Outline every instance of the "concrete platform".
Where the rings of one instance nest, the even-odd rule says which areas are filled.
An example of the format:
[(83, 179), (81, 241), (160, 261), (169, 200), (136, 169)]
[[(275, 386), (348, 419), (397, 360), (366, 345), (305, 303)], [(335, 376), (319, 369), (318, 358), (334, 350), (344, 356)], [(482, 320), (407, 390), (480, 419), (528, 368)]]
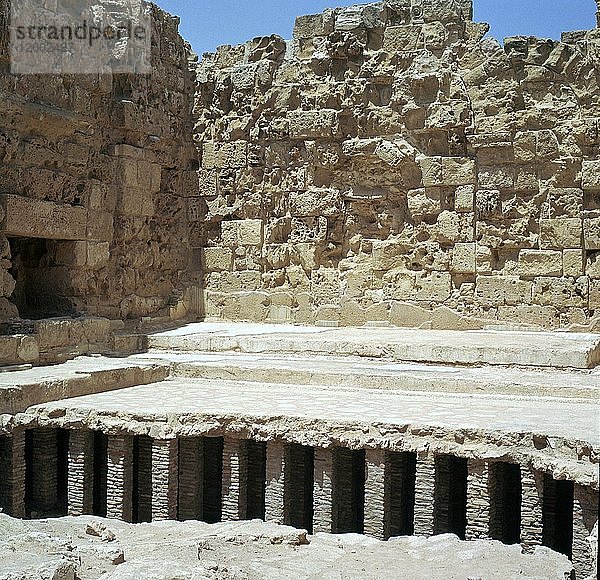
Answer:
[(471, 365), (483, 364), (565, 368), (593, 369), (600, 364), (600, 335), (591, 334), (500, 331), (430, 331), (394, 328), (331, 328), (231, 323), (196, 323), (175, 330), (154, 334), (149, 337), (149, 348), (154, 349), (218, 352), (235, 351), (247, 353), (279, 354), (285, 353), (386, 358), (395, 361)]
[(22, 412), (32, 405), (84, 395), (108, 391), (155, 382), (167, 377), (170, 367), (161, 363), (138, 360), (132, 358), (120, 359), (97, 356), (98, 357), (82, 357), (58, 365), (5, 372), (0, 372), (0, 414), (12, 414)]
[(262, 354), (159, 351), (133, 356), (132, 360), (148, 361), (171, 366), (171, 376), (219, 380), (239, 380), (257, 382), (275, 382), (293, 385), (330, 385), (334, 387), (350, 387), (371, 389), (502, 395), (535, 396), (588, 399), (600, 404), (600, 367), (594, 370), (513, 368), (502, 366), (453, 366), (434, 364), (392, 362), (361, 357), (305, 356), (293, 354)]

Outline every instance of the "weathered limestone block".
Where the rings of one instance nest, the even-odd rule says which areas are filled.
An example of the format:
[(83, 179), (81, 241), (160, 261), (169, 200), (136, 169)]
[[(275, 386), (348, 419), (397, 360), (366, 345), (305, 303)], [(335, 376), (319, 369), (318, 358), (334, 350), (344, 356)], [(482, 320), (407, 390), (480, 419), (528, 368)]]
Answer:
[(451, 286), (452, 282), (450, 273), (442, 272), (432, 272), (428, 274), (424, 272), (419, 272), (416, 281), (416, 293), (414, 299), (422, 301), (431, 301), (442, 302), (448, 299), (451, 293)]
[(440, 157), (422, 157), (417, 160), (421, 168), (423, 185), (425, 187), (435, 187), (444, 185), (443, 175), (442, 158)]
[(38, 200), (15, 195), (0, 194), (0, 204), (4, 212), (4, 218), (0, 224), (0, 232), (8, 236), (30, 237), (63, 240), (87, 240), (87, 230), (88, 212), (86, 208)]
[(313, 500), (313, 533), (323, 532), (332, 533), (333, 517), (333, 453), (331, 449), (314, 448), (314, 477)]
[(442, 244), (450, 244), (458, 242), (474, 242), (473, 214), (460, 213), (448, 211), (443, 211), (438, 217), (434, 230), (435, 239)]
[(397, 267), (401, 262), (402, 257), (407, 252), (407, 248), (406, 244), (392, 240), (387, 240), (383, 241), (375, 240), (372, 244), (372, 258), (373, 270), (378, 271), (383, 271), (390, 270)]
[(586, 218), (583, 222), (585, 250), (600, 250), (600, 216), (595, 218)]
[(594, 280), (590, 282), (589, 304), (589, 308), (596, 310), (600, 307), (600, 280)]
[(178, 515), (178, 472), (179, 448), (177, 439), (164, 440), (152, 439), (152, 521), (171, 520), (176, 520)]
[(561, 276), (563, 272), (563, 255), (561, 251), (538, 250), (531, 250), (525, 249), (520, 251), (518, 263), (518, 272), (520, 276), (532, 278), (538, 276)]
[(514, 157), (516, 162), (521, 163), (528, 163), (534, 161), (536, 158), (536, 133), (532, 131), (520, 131), (516, 133), (514, 140)]
[(451, 268), (454, 273), (471, 274), (476, 273), (477, 252), (475, 243), (456, 243), (452, 251), (452, 263)]
[(422, 33), (422, 27), (415, 25), (403, 25), (399, 26), (387, 26), (384, 33), (383, 50), (390, 53), (405, 51), (413, 51), (417, 49)]
[(133, 462), (133, 439), (132, 435), (109, 435), (107, 453), (108, 458), (107, 473), (107, 518), (118, 519), (128, 522), (132, 522)]
[(554, 249), (577, 248), (582, 247), (582, 223), (581, 219), (575, 218), (559, 218), (555, 219), (540, 219), (540, 243), (542, 249)]
[(230, 247), (235, 247), (239, 245), (244, 246), (258, 246), (262, 245), (263, 239), (263, 224), (262, 220), (253, 219), (249, 220), (225, 221), (221, 223), (222, 240), (224, 245)]
[(339, 126), (338, 114), (335, 110), (321, 109), (321, 110), (305, 111), (299, 110), (288, 112), (290, 138), (294, 139), (332, 138), (338, 134)]
[(564, 277), (560, 278), (540, 277), (534, 279), (533, 283), (532, 302), (543, 306), (559, 306), (566, 307), (585, 308), (587, 298), (589, 295), (589, 279), (586, 275), (578, 278), (570, 278)]
[(484, 539), (485, 540), (490, 539), (490, 514), (491, 502), (489, 486), (489, 479), (490, 475), (488, 462), (481, 460), (469, 460), (468, 465), (467, 490), (467, 516), (466, 539), (469, 540)]
[(333, 29), (335, 19), (334, 10), (328, 9), (322, 14), (300, 16), (296, 18), (294, 30), (294, 38), (299, 39), (304, 39), (311, 38), (315, 36), (325, 36), (334, 30)]
[(432, 536), (434, 532), (434, 511), (435, 489), (435, 457), (431, 454), (419, 455), (417, 459), (415, 491), (414, 526), (414, 533), (418, 536)]
[(54, 258), (57, 265), (71, 266), (76, 267), (84, 267), (87, 263), (87, 253), (88, 243), (84, 241), (68, 241), (57, 245), (55, 249)]
[(510, 166), (492, 166), (488, 167), (479, 167), (478, 180), (479, 185), (482, 189), (495, 190), (511, 189), (514, 187), (515, 177), (514, 169)]
[(92, 513), (93, 503), (94, 455), (93, 432), (89, 430), (69, 430), (68, 471), (68, 515), (73, 516), (79, 516)]
[(202, 157), (202, 169), (207, 170), (221, 169), (240, 168), (245, 167), (247, 163), (248, 151), (248, 143), (245, 141), (235, 141), (225, 143), (205, 142), (203, 146)]
[(410, 190), (408, 193), (408, 207), (411, 214), (414, 219), (418, 219), (427, 216), (431, 216), (438, 215), (442, 210), (442, 191), (438, 188), (428, 188)]
[(341, 200), (339, 190), (326, 188), (312, 188), (305, 191), (300, 191), (290, 192), (289, 199), (290, 214), (293, 216), (333, 216), (341, 213)]
[(476, 166), (474, 160), (467, 158), (460, 158), (446, 157), (442, 159), (442, 173), (444, 185), (453, 186), (459, 186), (474, 185), (476, 182)]
[(205, 197), (217, 196), (217, 192), (218, 172), (213, 169), (210, 170), (201, 168), (197, 171), (199, 195)]
[(583, 161), (582, 168), (582, 186), (584, 190), (596, 191), (600, 191), (600, 161)]
[(527, 304), (531, 304), (532, 287), (532, 282), (528, 281), (520, 280), (518, 276), (477, 276), (475, 299), (478, 304), (489, 306)]
[(87, 266), (91, 269), (99, 269), (108, 264), (110, 257), (110, 244), (107, 242), (88, 242), (87, 245), (86, 260)]
[(464, 185), (456, 188), (455, 195), (455, 211), (462, 213), (470, 213), (474, 212), (475, 196), (475, 187), (471, 185)]
[(210, 247), (202, 249), (202, 261), (205, 271), (226, 271), (231, 270), (233, 258), (233, 253), (230, 248), (216, 247)]
[(126, 159), (121, 159), (121, 167), (123, 179), (123, 186), (126, 188), (137, 188), (145, 190), (151, 193), (155, 193), (160, 190), (161, 180), (161, 174), (162, 170), (160, 165), (142, 160)]
[(499, 306), (497, 316), (499, 320), (511, 321), (540, 327), (546, 329), (552, 329), (557, 327), (560, 323), (560, 319), (559, 310), (552, 306), (526, 305), (519, 305), (515, 306)]
[(563, 251), (563, 274), (566, 276), (579, 277), (588, 272), (585, 270), (584, 257), (584, 252), (579, 249), (569, 249)]

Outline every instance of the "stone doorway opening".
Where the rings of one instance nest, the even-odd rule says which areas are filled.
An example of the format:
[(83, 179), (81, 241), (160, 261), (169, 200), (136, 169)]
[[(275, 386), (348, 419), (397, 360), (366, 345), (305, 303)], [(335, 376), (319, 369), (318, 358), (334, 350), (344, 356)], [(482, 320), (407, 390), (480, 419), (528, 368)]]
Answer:
[(64, 242), (39, 238), (9, 237), (8, 240), (10, 248), (12, 265), (9, 272), (16, 282), (16, 286), (10, 299), (18, 309), (20, 318), (33, 320), (76, 315), (72, 302), (60, 290), (59, 270), (54, 268), (55, 264), (55, 257)]

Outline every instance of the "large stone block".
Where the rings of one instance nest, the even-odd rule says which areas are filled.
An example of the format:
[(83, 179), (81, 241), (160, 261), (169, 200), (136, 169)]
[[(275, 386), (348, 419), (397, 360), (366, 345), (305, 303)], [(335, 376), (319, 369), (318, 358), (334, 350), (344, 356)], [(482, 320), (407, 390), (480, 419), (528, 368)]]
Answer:
[(233, 254), (231, 248), (215, 247), (211, 247), (202, 249), (203, 257), (203, 267), (208, 271), (223, 271), (230, 270), (232, 266)]
[(518, 276), (478, 276), (477, 278), (475, 295), (476, 303), (489, 307), (490, 306), (529, 304), (531, 303), (532, 284), (530, 281), (521, 280)]
[(455, 192), (455, 211), (462, 213), (469, 213), (474, 212), (475, 196), (475, 189), (473, 185), (458, 186)]
[(234, 247), (239, 246), (258, 246), (262, 245), (263, 237), (263, 224), (262, 220), (257, 220), (245, 220), (225, 221), (221, 222), (222, 241), (225, 246)]
[(386, 52), (393, 53), (403, 51), (413, 51), (417, 49), (422, 32), (422, 27), (417, 25), (401, 25), (399, 26), (390, 26), (386, 28), (384, 33), (383, 48)]
[(563, 251), (563, 274), (566, 276), (571, 276), (578, 277), (584, 275), (584, 252), (580, 249), (567, 249)]
[(533, 283), (532, 303), (544, 306), (554, 306), (558, 308), (572, 307), (579, 308), (583, 308), (587, 306), (589, 287), (589, 278), (585, 276), (577, 278), (561, 277), (563, 278), (540, 277), (536, 278)]
[(456, 273), (469, 274), (474, 274), (476, 271), (476, 260), (477, 252), (475, 243), (457, 243), (452, 250), (452, 271)]
[(582, 165), (582, 186), (584, 190), (596, 191), (600, 191), (600, 161), (584, 161)]
[(434, 188), (430, 187), (411, 190), (407, 193), (409, 211), (414, 219), (421, 218), (425, 216), (431, 216), (438, 215), (442, 210), (442, 206), (441, 202), (442, 196), (442, 192), (440, 188)]
[(520, 251), (518, 263), (518, 272), (520, 276), (525, 277), (548, 276), (561, 276), (563, 271), (563, 255), (561, 251), (538, 250), (531, 250), (525, 249)]
[(600, 250), (600, 216), (595, 218), (586, 218), (583, 222), (584, 238), (585, 250)]
[(444, 185), (453, 186), (457, 186), (474, 185), (476, 182), (476, 168), (475, 161), (469, 158), (464, 158), (455, 157), (451, 158), (442, 158), (442, 172)]
[(300, 16), (296, 18), (293, 35), (295, 39), (308, 39), (317, 36), (325, 36), (333, 31), (334, 19), (334, 10), (326, 10), (323, 14), (319, 14)]
[(542, 249), (569, 249), (580, 248), (582, 243), (582, 220), (578, 218), (558, 218), (554, 219), (540, 219), (540, 244)]
[(288, 112), (289, 128), (290, 137), (294, 139), (305, 139), (333, 137), (337, 135), (339, 127), (338, 113), (334, 110), (326, 109), (307, 111), (299, 110)]
[(442, 272), (432, 272), (428, 274), (424, 272), (421, 272), (417, 275), (416, 284), (417, 291), (413, 299), (421, 301), (428, 301), (443, 302), (449, 298), (451, 293), (451, 277), (450, 273)]
[(60, 240), (86, 240), (87, 234), (88, 210), (83, 207), (38, 200), (9, 194), (0, 194), (0, 206), (3, 210), (4, 218), (0, 224), (0, 233), (9, 236), (40, 238)]
[(443, 174), (442, 157), (422, 157), (418, 160), (422, 173), (422, 181), (424, 187), (434, 187), (443, 185)]
[(240, 168), (245, 167), (247, 163), (248, 149), (248, 143), (245, 141), (236, 141), (223, 143), (207, 142), (203, 144), (202, 163), (202, 169), (206, 170)]

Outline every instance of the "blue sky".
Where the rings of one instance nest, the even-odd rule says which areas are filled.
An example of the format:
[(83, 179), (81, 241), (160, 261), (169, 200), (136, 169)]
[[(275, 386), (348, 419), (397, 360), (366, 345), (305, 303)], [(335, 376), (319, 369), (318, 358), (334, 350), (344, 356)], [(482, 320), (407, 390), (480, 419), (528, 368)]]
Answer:
[[(361, 3), (353, 0), (154, 0), (157, 4), (171, 13), (182, 17), (181, 32), (199, 54), (210, 51), (222, 44), (238, 44), (254, 37), (276, 33), (290, 39), (295, 17), (299, 15), (317, 13), (328, 7), (343, 6)], [(475, 0), (475, 20), (487, 22), (492, 25), (491, 34), (499, 39), (518, 34), (539, 36), (559, 39), (561, 31), (588, 29), (594, 27), (596, 7), (594, 0)]]

